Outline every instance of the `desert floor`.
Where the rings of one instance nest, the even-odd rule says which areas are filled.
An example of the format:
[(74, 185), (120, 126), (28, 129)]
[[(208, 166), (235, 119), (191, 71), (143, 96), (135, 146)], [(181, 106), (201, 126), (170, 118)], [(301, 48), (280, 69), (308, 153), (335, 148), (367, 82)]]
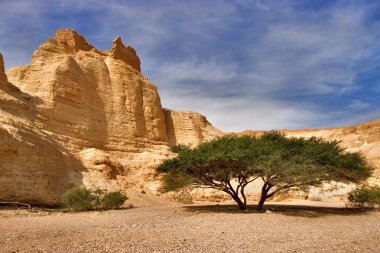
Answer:
[(10, 209), (3, 207), (0, 211), (0, 252), (188, 252), (380, 252), (380, 212), (360, 212), (335, 206), (316, 207), (308, 203), (304, 205), (272, 204), (266, 207), (269, 211), (259, 213), (254, 211), (242, 212), (238, 210), (232, 205), (207, 205), (203, 204), (183, 205), (176, 204), (160, 206), (145, 206), (128, 209), (98, 212), (64, 213), (58, 211), (48, 212), (43, 210), (31, 211)]

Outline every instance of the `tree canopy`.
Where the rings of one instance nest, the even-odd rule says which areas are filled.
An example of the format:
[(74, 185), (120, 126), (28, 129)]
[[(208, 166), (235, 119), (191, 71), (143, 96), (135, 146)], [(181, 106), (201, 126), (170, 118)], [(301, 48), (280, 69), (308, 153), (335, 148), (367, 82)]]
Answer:
[(275, 131), (264, 133), (260, 138), (260, 144), (267, 149), (261, 161), (256, 160), (252, 160), (251, 165), (259, 169), (259, 176), (263, 182), (260, 200), (258, 204), (258, 209), (261, 209), (266, 199), (270, 198), (276, 193), (293, 188), (299, 188), (313, 186), (317, 186), (326, 181), (349, 182), (359, 183), (372, 175), (372, 169), (367, 163), (364, 157), (359, 153), (353, 153), (345, 152), (344, 148), (340, 147), (338, 141), (326, 141), (321, 138), (312, 137), (308, 138), (287, 137), (279, 132)]
[(359, 182), (371, 176), (372, 171), (360, 153), (349, 153), (339, 146), (337, 141), (326, 141), (320, 138), (313, 137), (308, 139), (304, 138), (288, 137), (277, 131), (269, 131), (259, 137), (243, 136), (224, 136), (209, 142), (205, 142), (194, 148), (186, 147), (178, 147), (178, 156), (165, 161), (157, 167), (157, 171), (163, 173), (164, 185), (166, 190), (173, 190), (192, 185), (220, 190), (229, 194), (242, 210), (246, 209), (247, 202), (245, 188), (248, 184), (258, 179), (263, 181), (260, 199), (257, 208), (261, 209), (266, 200), (279, 192), (294, 188), (300, 188), (318, 185), (325, 181), (352, 182)]

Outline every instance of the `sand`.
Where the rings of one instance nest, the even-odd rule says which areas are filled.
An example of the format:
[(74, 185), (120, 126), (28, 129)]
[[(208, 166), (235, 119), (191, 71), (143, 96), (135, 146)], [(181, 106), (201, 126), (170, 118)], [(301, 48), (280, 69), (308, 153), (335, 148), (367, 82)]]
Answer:
[(253, 211), (241, 212), (231, 205), (180, 205), (150, 206), (119, 210), (72, 213), (37, 211), (32, 212), (28, 211), (2, 210), (0, 221), (0, 252), (380, 252), (380, 212), (360, 212), (337, 207), (328, 207), (322, 208), (287, 205), (267, 206), (271, 211), (260, 213)]

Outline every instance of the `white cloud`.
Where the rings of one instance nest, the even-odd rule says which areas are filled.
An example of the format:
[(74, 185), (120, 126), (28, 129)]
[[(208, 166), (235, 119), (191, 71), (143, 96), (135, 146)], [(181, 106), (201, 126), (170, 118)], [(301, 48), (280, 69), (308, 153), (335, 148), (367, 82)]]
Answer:
[[(241, 98), (231, 97), (215, 98), (211, 99), (200, 94), (185, 94), (177, 93), (173, 96), (173, 92), (163, 91), (159, 93), (165, 106), (170, 108), (177, 107), (177, 110), (189, 110), (196, 111), (207, 116), (208, 120), (217, 127), (225, 131), (241, 131), (249, 129), (277, 129), (286, 128), (290, 129), (303, 128), (305, 121), (315, 124), (322, 123), (329, 119), (327, 115), (321, 114), (311, 106), (306, 104), (300, 107), (299, 105), (267, 99), (263, 99), (259, 97), (249, 97)], [(180, 107), (176, 106), (180, 103)]]
[(209, 61), (201, 61), (197, 60), (180, 62), (176, 64), (170, 63), (165, 63), (157, 67), (159, 68), (159, 75), (162, 75), (167, 82), (174, 84), (181, 82), (194, 80), (195, 82), (200, 80), (209, 84), (216, 83), (225, 82), (226, 80), (230, 80), (237, 77), (237, 68), (236, 64), (230, 63), (221, 63), (214, 59), (210, 59)]
[(252, 73), (253, 81), (261, 84), (270, 91), (302, 87), (320, 93), (342, 93), (356, 88), (355, 79), (358, 73), (356, 63), (368, 55), (367, 46), (371, 39), (364, 26), (362, 10), (351, 9), (344, 12), (338, 11), (331, 17), (324, 20), (319, 17), (312, 17), (305, 20), (298, 18), (287, 23), (276, 23), (267, 25), (268, 30), (250, 50), (252, 62)]
[(362, 110), (367, 108), (371, 105), (370, 104), (357, 99), (355, 99), (349, 104), (348, 108), (354, 110)]
[(262, 3), (262, 1), (258, 0), (256, 0), (256, 7), (259, 9), (266, 11), (270, 10), (270, 7)]

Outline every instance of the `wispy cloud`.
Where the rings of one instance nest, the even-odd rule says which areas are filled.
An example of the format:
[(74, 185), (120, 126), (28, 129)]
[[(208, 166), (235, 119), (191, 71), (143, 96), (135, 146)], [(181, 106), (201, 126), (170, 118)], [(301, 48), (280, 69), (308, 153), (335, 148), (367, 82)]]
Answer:
[(369, 103), (367, 103), (357, 99), (355, 99), (349, 104), (349, 108), (355, 110), (362, 110), (368, 108), (370, 106)]

